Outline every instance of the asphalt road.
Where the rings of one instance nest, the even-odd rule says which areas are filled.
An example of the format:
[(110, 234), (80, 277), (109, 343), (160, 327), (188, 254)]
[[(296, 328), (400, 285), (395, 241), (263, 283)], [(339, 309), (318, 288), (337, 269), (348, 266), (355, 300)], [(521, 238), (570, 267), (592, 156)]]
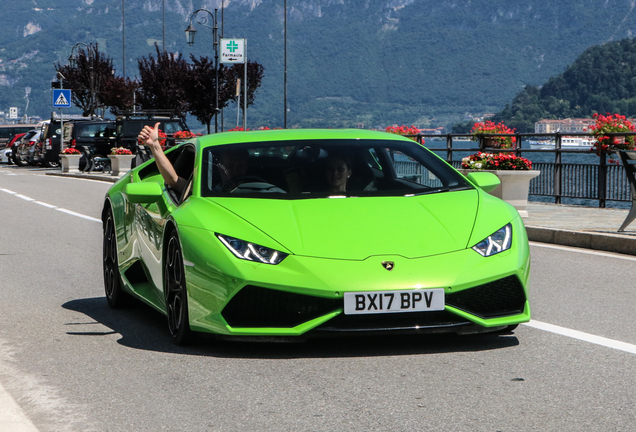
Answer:
[(636, 429), (636, 324), (633, 318), (636, 295), (633, 285), (636, 257), (609, 254), (537, 244), (532, 245), (531, 301), (534, 321), (509, 336), (435, 336), (317, 340), (296, 344), (228, 342), (202, 336), (192, 347), (178, 348), (169, 340), (165, 318), (145, 306), (111, 311), (104, 300), (101, 271), (101, 204), (109, 183), (45, 176), (43, 172), (0, 166), (0, 401), (14, 399), (25, 420), (41, 432), (50, 431), (490, 431), (627, 431)]

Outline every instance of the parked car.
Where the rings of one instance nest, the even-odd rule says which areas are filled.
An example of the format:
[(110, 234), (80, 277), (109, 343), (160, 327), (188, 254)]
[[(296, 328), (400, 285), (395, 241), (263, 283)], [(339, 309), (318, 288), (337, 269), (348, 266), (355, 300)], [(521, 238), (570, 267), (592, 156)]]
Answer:
[(15, 164), (19, 166), (32, 165), (37, 165), (41, 155), (42, 143), (40, 139), (42, 135), (42, 128), (38, 129), (34, 129), (25, 134), (20, 140), (15, 142), (12, 147), (12, 159)]
[(98, 121), (69, 121), (64, 123), (64, 148), (73, 147), (80, 149), (83, 147), (88, 147), (94, 155), (106, 156), (110, 153), (112, 148), (116, 146), (115, 121), (111, 120), (100, 120)]
[[(98, 160), (110, 154), (112, 148), (116, 146), (115, 125), (115, 121), (111, 120), (104, 120), (90, 121), (82, 120), (80, 121), (68, 121), (64, 123), (64, 149), (70, 147), (74, 147), (86, 154), (94, 160)], [(80, 170), (83, 170), (87, 163), (86, 156), (84, 156), (80, 159), (79, 166)]]
[(27, 133), (18, 133), (11, 138), (4, 149), (0, 150), (0, 163), (5, 163), (9, 164), (13, 163), (13, 148), (14, 144), (20, 140)]
[(153, 126), (160, 121), (160, 130), (166, 134), (166, 143), (164, 147), (172, 147), (175, 143), (174, 134), (179, 131), (189, 131), (184, 119), (170, 111), (158, 110), (147, 110), (135, 112), (121, 112), (116, 115), (116, 147), (123, 147), (135, 152), (137, 148), (137, 137), (139, 133), (146, 125)]
[(499, 185), (498, 177), (484, 171), (463, 176), (431, 151), (409, 139), (388, 133), (359, 130), (285, 130), (221, 133), (191, 139), (165, 152), (186, 187), (180, 192), (165, 185), (153, 158), (125, 175), (108, 191), (103, 210), (103, 264), (106, 301), (115, 308), (132, 295), (165, 315), (174, 343), (185, 343), (193, 330), (228, 337), (303, 337), (342, 334), (449, 332), (468, 334), (484, 332), (508, 332), (531, 318), (528, 300), (529, 246), (523, 221), (513, 206), (486, 193)]

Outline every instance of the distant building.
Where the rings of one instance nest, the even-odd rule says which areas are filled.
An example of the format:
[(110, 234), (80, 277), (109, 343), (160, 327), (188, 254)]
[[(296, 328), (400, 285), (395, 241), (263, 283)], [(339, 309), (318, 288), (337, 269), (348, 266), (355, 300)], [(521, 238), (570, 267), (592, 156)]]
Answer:
[(580, 118), (576, 119), (566, 118), (568, 119), (550, 120), (541, 120), (535, 123), (535, 133), (553, 133), (557, 132), (566, 133), (584, 133), (588, 132), (591, 125), (595, 124), (595, 120), (591, 118)]
[(420, 129), (420, 133), (430, 135), (442, 135), (444, 130), (444, 127), (437, 127), (439, 128), (429, 129)]

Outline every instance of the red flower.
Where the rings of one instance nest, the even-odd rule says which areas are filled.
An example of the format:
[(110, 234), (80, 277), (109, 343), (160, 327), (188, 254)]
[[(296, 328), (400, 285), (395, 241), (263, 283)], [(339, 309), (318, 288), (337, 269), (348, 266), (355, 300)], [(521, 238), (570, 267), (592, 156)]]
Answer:
[(505, 134), (512, 135), (515, 133), (516, 129), (510, 129), (501, 122), (495, 124), (494, 122), (487, 120), (487, 121), (475, 123), (470, 133), (473, 135), (472, 140), (477, 141), (480, 136), (487, 136), (498, 144), (498, 147), (506, 149), (514, 147), (516, 143), (516, 137), (512, 136), (488, 136), (491, 135)]

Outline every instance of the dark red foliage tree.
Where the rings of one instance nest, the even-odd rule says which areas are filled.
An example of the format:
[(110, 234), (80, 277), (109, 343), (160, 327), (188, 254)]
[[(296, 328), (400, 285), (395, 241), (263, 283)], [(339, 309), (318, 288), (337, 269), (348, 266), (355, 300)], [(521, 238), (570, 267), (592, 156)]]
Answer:
[(110, 106), (113, 114), (118, 110), (127, 111), (134, 109), (135, 99), (135, 93), (139, 86), (139, 82), (126, 78), (113, 76), (104, 83), (101, 94), (101, 100), (105, 106)]
[(137, 91), (137, 102), (144, 109), (158, 109), (171, 110), (182, 116), (189, 111), (189, 107), (187, 90), (190, 85), (191, 66), (183, 59), (181, 54), (177, 55), (159, 49), (157, 43), (155, 46), (157, 55), (155, 59), (151, 54), (148, 58), (142, 57), (138, 62), (140, 78), (139, 87)]
[(97, 44), (91, 45), (86, 49), (80, 47), (77, 52), (77, 68), (71, 68), (70, 65), (62, 65), (58, 62), (55, 66), (56, 71), (61, 73), (64, 76), (63, 87), (72, 90), (72, 102), (83, 110), (83, 115), (88, 116), (96, 115), (98, 109), (104, 107), (104, 88), (114, 77), (113, 63), (112, 59), (99, 51)]
[[(264, 73), (264, 67), (255, 61), (248, 61), (247, 66), (247, 106), (253, 105), (256, 92), (260, 86)], [(237, 79), (240, 78), (242, 83), (244, 78), (244, 64), (234, 64), (231, 68), (224, 69), (224, 78), (227, 84), (228, 88), (229, 99), (236, 101), (236, 87)], [(243, 91), (241, 88), (241, 101), (243, 96)]]
[[(216, 111), (216, 103), (215, 84), (216, 80), (213, 60), (203, 56), (198, 59), (191, 55), (192, 65), (190, 86), (188, 92), (189, 110), (198, 120), (207, 125), (210, 134), (210, 125)], [(244, 64), (236, 64), (228, 67), (222, 63), (219, 67), (219, 96), (218, 109), (226, 108), (231, 100), (236, 101), (236, 87), (238, 79), (244, 80)], [(248, 61), (247, 74), (247, 106), (253, 104), (256, 91), (261, 84), (264, 68), (256, 62)], [(243, 91), (241, 87), (241, 99), (243, 96)]]

